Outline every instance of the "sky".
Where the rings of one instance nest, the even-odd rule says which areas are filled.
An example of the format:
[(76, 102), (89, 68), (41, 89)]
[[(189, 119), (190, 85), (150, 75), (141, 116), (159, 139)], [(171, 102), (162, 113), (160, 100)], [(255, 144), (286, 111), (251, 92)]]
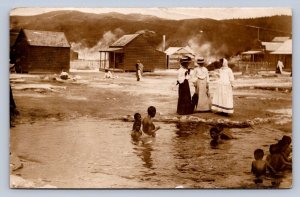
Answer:
[(209, 18), (219, 20), (225, 19), (240, 18), (249, 18), (266, 16), (281, 15), (292, 15), (292, 11), (290, 8), (280, 7), (273, 8), (271, 7), (247, 8), (238, 7), (226, 8), (54, 8), (34, 7), (26, 8), (16, 8), (11, 11), (10, 15), (22, 15), (24, 16), (35, 15), (51, 11), (64, 10), (75, 10), (83, 12), (99, 14), (101, 13), (116, 12), (126, 14), (137, 13), (147, 15), (153, 15), (162, 18), (177, 20), (185, 19), (198, 18)]

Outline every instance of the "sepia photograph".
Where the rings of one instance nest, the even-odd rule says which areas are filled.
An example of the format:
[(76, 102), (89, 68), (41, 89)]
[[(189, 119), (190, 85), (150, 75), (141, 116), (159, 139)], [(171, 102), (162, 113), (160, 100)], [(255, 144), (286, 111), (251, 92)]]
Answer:
[(10, 148), (10, 188), (20, 188), (129, 189), (285, 189), (292, 188), (293, 182), (292, 158), (293, 153), (292, 114), (292, 9), (276, 7), (188, 8), (182, 7), (162, 8), (70, 8), (21, 7), (10, 10), (9, 41)]

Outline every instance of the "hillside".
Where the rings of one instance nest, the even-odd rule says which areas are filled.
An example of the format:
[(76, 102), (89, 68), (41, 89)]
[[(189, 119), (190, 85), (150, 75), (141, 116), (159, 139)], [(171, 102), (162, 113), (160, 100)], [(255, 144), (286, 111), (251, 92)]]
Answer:
[(128, 34), (138, 32), (144, 32), (144, 35), (150, 44), (159, 49), (162, 49), (162, 36), (166, 34), (166, 48), (170, 46), (182, 46), (189, 45), (201, 56), (218, 58), (225, 55), (233, 55), (241, 51), (247, 50), (256, 46), (258, 37), (257, 29), (249, 26), (256, 26), (261, 27), (259, 36), (260, 40), (269, 41), (275, 36), (289, 36), (292, 29), (292, 16), (278, 16), (249, 19), (216, 20), (210, 19), (167, 20), (153, 16), (137, 14), (132, 14), (126, 15), (118, 13), (98, 14), (93, 14), (74, 11), (56, 11), (34, 16), (11, 16), (11, 30), (15, 29), (24, 28), (36, 30), (59, 31), (64, 31), (71, 45), (73, 50), (86, 53), (96, 52), (101, 48), (106, 47), (124, 34)]

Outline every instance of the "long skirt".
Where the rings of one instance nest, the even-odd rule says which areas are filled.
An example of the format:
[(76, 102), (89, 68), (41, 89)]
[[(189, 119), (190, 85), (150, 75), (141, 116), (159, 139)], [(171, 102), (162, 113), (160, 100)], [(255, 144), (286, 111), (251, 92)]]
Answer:
[(198, 95), (198, 102), (197, 106), (196, 111), (209, 111), (211, 107), (211, 102), (208, 91), (207, 83), (206, 79), (200, 80), (202, 79), (198, 79), (196, 83), (196, 88), (195, 93), (199, 94)]
[(231, 84), (228, 84), (218, 83), (215, 90), (212, 102), (212, 107), (210, 108), (214, 111), (218, 112), (222, 112), (231, 114), (234, 112), (233, 105), (233, 97), (232, 88)]
[(179, 93), (177, 109), (177, 113), (181, 115), (191, 114), (193, 109), (192, 110), (191, 95), (189, 85), (188, 79), (187, 81), (186, 78), (182, 84), (179, 84), (179, 89), (178, 93)]

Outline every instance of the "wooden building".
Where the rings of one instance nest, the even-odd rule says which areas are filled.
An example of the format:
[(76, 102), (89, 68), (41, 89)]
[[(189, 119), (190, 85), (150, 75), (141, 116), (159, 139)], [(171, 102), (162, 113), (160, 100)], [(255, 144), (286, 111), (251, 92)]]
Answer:
[(70, 46), (63, 32), (40, 31), (34, 30), (22, 29), (19, 34), (12, 48), (12, 52), (11, 57), (15, 66), (16, 72), (21, 73), (59, 73), (63, 70), (65, 71), (69, 71), (70, 65)]
[(272, 56), (273, 54), (276, 59), (276, 61), (281, 60), (283, 62), (284, 66), (283, 70), (291, 71), (292, 69), (292, 39), (288, 39), (277, 49), (273, 52), (270, 53)]
[(241, 53), (242, 57), (242, 61), (256, 62), (260, 62), (264, 60), (264, 52), (261, 50), (248, 50), (250, 51), (246, 51)]
[(169, 47), (165, 52), (167, 55), (167, 68), (170, 69), (179, 69), (180, 67), (180, 60), (183, 56), (187, 56), (191, 57), (193, 62), (190, 64), (192, 65), (194, 64), (195, 56), (195, 54), (193, 50), (188, 46), (184, 47)]
[(117, 69), (125, 71), (136, 71), (136, 65), (138, 59), (144, 66), (144, 71), (153, 71), (156, 69), (166, 69), (166, 54), (163, 52), (157, 50), (146, 41), (142, 34), (129, 34), (123, 36), (116, 41), (108, 48), (100, 50), (100, 69), (105, 69), (110, 68)]

